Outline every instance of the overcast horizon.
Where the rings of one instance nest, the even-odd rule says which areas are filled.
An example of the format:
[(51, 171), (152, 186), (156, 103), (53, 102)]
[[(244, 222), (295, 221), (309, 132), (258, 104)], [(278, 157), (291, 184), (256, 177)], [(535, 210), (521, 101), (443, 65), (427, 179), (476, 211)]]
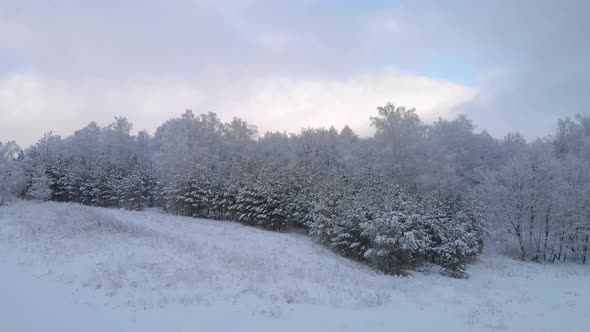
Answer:
[(93, 121), (105, 126), (117, 116), (125, 116), (138, 128), (152, 132), (162, 123), (190, 108), (197, 114), (215, 111), (223, 121), (237, 116), (257, 126), (260, 132), (271, 131), (297, 132), (304, 127), (341, 127), (348, 125), (361, 135), (369, 133), (370, 116), (376, 115), (376, 107), (390, 102), (399, 106), (414, 107), (425, 122), (467, 114), (477, 127), (499, 138), (510, 131), (518, 131), (530, 139), (552, 134), (558, 118), (588, 112), (590, 97), (586, 90), (590, 79), (590, 45), (584, 40), (590, 24), (585, 18), (590, 3), (583, 1), (495, 1), (491, 3), (451, 1), (442, 5), (435, 1), (368, 1), (364, 2), (316, 1), (177, 1), (170, 3), (151, 1), (103, 1), (99, 3), (59, 1), (49, 2), (0, 0), (0, 141), (14, 140), (23, 147), (32, 144), (48, 131), (65, 136)]

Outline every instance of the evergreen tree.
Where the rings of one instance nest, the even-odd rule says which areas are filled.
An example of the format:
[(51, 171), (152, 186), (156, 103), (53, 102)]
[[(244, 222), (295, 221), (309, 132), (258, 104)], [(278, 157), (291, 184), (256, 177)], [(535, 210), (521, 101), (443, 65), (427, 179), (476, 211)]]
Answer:
[(38, 166), (33, 169), (31, 176), (31, 183), (29, 189), (28, 187), (27, 196), (28, 198), (40, 200), (48, 200), (52, 198), (53, 192), (51, 188), (53, 184), (51, 179), (46, 173), (45, 169), (41, 166)]

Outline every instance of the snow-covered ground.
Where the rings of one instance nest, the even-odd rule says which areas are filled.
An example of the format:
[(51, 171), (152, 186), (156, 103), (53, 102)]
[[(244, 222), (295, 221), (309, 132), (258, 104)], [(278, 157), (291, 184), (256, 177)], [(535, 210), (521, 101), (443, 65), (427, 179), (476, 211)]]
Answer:
[(590, 324), (590, 267), (577, 265), (542, 265), (519, 262), (502, 257), (485, 256), (469, 269), (470, 280), (454, 280), (431, 273), (414, 273), (409, 277), (384, 276), (354, 262), (338, 256), (300, 235), (273, 233), (233, 223), (178, 217), (156, 212), (131, 212), (87, 207), (71, 204), (18, 202), (0, 209), (0, 331), (329, 331), (588, 331)]

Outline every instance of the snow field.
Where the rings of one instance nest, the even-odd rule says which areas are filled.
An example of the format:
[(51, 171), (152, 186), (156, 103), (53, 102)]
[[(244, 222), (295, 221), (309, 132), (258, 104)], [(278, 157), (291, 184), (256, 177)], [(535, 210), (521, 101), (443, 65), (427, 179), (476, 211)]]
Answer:
[(299, 235), (274, 233), (233, 223), (172, 216), (154, 211), (134, 212), (86, 207), (75, 204), (20, 202), (0, 208), (0, 261), (2, 265), (0, 312), (0, 329), (8, 331), (57, 330), (129, 331), (276, 330), (344, 331), (349, 330), (390, 331), (394, 328), (410, 331), (585, 331), (590, 324), (590, 267), (578, 265), (543, 265), (519, 262), (496, 256), (483, 256), (478, 263), (469, 267), (470, 279), (456, 280), (427, 272), (415, 272), (409, 277), (395, 277), (383, 275), (355, 262), (341, 257)]

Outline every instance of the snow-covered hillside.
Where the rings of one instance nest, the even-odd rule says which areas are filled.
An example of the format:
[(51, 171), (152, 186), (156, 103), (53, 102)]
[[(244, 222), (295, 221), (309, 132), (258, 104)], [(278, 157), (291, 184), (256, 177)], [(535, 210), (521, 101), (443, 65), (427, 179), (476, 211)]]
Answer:
[(132, 212), (87, 207), (72, 204), (17, 202), (0, 209), (0, 330), (5, 331), (351, 331), (482, 331), (497, 330), (520, 331), (585, 331), (590, 324), (590, 267), (578, 265), (540, 265), (485, 255), (469, 269), (470, 280), (455, 280), (432, 273), (414, 273), (409, 277), (386, 276), (332, 253), (301, 235), (273, 233), (232, 223), (171, 216), (154, 211)]

